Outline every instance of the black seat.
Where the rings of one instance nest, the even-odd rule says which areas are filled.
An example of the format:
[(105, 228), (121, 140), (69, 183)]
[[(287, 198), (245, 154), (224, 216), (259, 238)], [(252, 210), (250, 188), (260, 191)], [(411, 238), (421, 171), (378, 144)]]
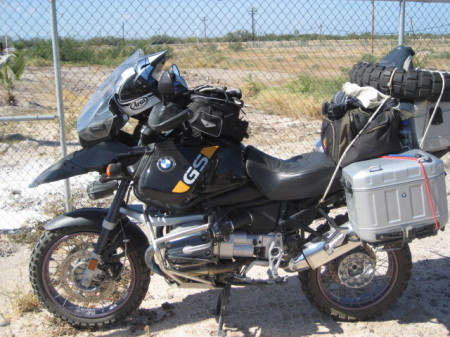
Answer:
[[(336, 166), (327, 154), (316, 152), (308, 153), (285, 160), (275, 158), (259, 150), (252, 146), (248, 146), (246, 150), (246, 167), (247, 173), (258, 189), (267, 197), (273, 200), (288, 200), (303, 199), (322, 196), (331, 178)], [(335, 191), (341, 188), (339, 171), (334, 181), (330, 191)]]

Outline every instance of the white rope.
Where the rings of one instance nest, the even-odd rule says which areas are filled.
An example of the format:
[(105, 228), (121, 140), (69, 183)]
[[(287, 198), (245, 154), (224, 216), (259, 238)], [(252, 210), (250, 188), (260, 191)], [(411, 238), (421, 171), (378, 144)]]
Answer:
[(394, 76), (398, 68), (394, 68), (394, 69), (390, 77), (390, 79), (388, 83), (389, 93), (392, 97), (392, 84)]
[(434, 110), (429, 120), (421, 141), (419, 147), (421, 149), (423, 149), (423, 145), (428, 132), (431, 126), (438, 108), (441, 100), (443, 96), (445, 88), (445, 79), (442, 71), (435, 71), (438, 72), (440, 74), (442, 81), (442, 87), (440, 95), (435, 105)]
[(365, 132), (369, 125), (378, 114), (384, 106), (386, 102), (392, 96), (387, 96), (381, 103), (377, 109), (372, 115), (364, 126), (346, 148), (339, 160), (334, 171), (326, 190), (320, 201), (319, 200), (319, 205), (324, 202), (328, 194), (334, 180), (342, 162), (350, 148), (352, 147), (355, 142), (360, 136), (361, 134)]

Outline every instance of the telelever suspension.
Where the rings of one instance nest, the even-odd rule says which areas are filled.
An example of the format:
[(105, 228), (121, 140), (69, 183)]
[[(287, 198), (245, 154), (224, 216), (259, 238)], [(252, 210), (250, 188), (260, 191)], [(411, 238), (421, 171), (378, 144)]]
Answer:
[(129, 180), (122, 180), (120, 184), (116, 194), (105, 218), (103, 222), (101, 231), (100, 235), (93, 252), (91, 254), (89, 261), (88, 266), (83, 275), (83, 278), (80, 284), (84, 287), (89, 288), (94, 277), (97, 266), (101, 260), (101, 254), (105, 247), (108, 237), (112, 230), (114, 230), (120, 218), (120, 208), (125, 197), (129, 186), (130, 182)]

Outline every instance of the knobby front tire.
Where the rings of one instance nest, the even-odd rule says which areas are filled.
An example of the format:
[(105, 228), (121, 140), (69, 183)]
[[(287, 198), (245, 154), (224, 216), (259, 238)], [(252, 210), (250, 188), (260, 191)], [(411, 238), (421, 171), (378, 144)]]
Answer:
[(150, 272), (145, 263), (144, 256), (145, 249), (135, 246), (132, 233), (125, 238), (129, 240), (125, 246), (123, 232), (119, 229), (114, 230), (110, 235), (106, 246), (107, 256), (98, 267), (99, 271), (90, 288), (86, 289), (81, 284), (82, 275), (100, 233), (100, 228), (95, 226), (78, 226), (74, 225), (53, 231), (46, 231), (39, 240), (33, 250), (30, 263), (30, 279), (35, 293), (43, 306), (49, 310), (52, 314), (78, 328), (99, 327), (119, 321), (130, 315), (133, 311), (139, 307), (147, 292), (150, 280)]

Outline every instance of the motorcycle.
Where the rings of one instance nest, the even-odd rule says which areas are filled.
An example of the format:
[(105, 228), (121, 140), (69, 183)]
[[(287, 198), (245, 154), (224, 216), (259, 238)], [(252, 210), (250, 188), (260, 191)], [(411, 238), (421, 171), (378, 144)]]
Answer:
[[(156, 275), (181, 288), (222, 289), (217, 306), (219, 334), (224, 335), (223, 325), (231, 286), (272, 285), (286, 282), (286, 278), (279, 275), (280, 270), (298, 274), (304, 294), (320, 311), (339, 319), (362, 320), (376, 317), (390, 308), (406, 289), (412, 266), (408, 241), (414, 236), (387, 236), (371, 240), (360, 239), (346, 211), (348, 187), (341, 185), (336, 164), (323, 152), (306, 153), (287, 160), (278, 159), (241, 142), (247, 135), (247, 123), (238, 116), (243, 104), (240, 90), (201, 86), (190, 90), (176, 65), (163, 72), (166, 52), (143, 56), (139, 50), (127, 59), (100, 85), (79, 116), (77, 129), (83, 149), (70, 154), (42, 172), (30, 186), (35, 186), (91, 172), (99, 172), (99, 179), (89, 186), (88, 193), (94, 200), (115, 195), (109, 208), (88, 208), (71, 211), (48, 222), (32, 253), (30, 265), (30, 277), (33, 288), (42, 305), (57, 317), (77, 327), (99, 327), (122, 320), (139, 307), (148, 290), (151, 275)], [(254, 266), (267, 267), (267, 279), (253, 279), (247, 275)], [(442, 220), (439, 226), (417, 231), (416, 237), (433, 235), (447, 223)], [(127, 123), (135, 125), (132, 134), (122, 130)], [(129, 203), (132, 192), (141, 203)], [(338, 177), (329, 183), (336, 170)], [(146, 226), (146, 234), (138, 224)], [(322, 197), (328, 186), (327, 197)]]

